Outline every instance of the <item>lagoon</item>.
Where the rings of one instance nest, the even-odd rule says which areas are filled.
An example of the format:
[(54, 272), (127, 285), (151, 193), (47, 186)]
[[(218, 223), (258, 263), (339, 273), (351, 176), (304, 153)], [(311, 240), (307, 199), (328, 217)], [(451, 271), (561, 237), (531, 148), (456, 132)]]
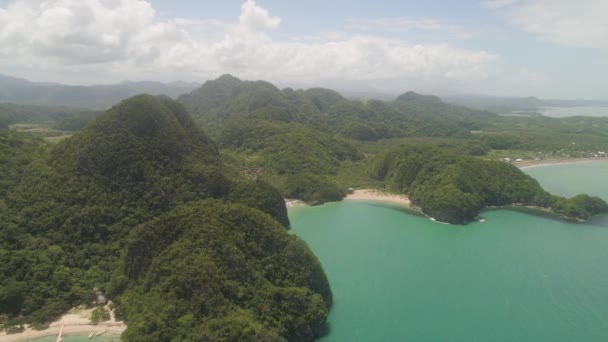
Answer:
[[(334, 293), (334, 306), (329, 316), (330, 334), (322, 341), (604, 341), (608, 339), (608, 226), (608, 216), (596, 218), (585, 224), (572, 223), (553, 218), (504, 209), (483, 212), (486, 222), (459, 226), (439, 224), (395, 206), (376, 203), (346, 201), (315, 207), (290, 208), (292, 231), (304, 239), (321, 261), (328, 276)], [(602, 178), (581, 180), (588, 164), (571, 164), (579, 166), (547, 166), (525, 170), (538, 177), (542, 185), (559, 194), (569, 195), (569, 191), (592, 192), (608, 200), (608, 189), (595, 186)], [(543, 179), (547, 175), (561, 174), (567, 181), (559, 186)], [(598, 172), (608, 175), (608, 163), (603, 163)]]

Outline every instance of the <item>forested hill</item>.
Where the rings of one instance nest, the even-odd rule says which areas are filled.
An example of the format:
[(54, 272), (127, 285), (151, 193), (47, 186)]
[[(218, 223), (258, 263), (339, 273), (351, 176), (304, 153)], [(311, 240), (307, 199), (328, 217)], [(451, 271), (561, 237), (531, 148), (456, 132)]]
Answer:
[(237, 118), (257, 119), (287, 123), (296, 122), (324, 132), (358, 140), (366, 141), (409, 136), (467, 136), (471, 130), (481, 129), (495, 114), (479, 111), (443, 103), (438, 97), (421, 95), (411, 92), (402, 95), (392, 102), (373, 100), (365, 101), (349, 100), (333, 90), (318, 88), (312, 88), (307, 90), (279, 89), (266, 81), (242, 81), (230, 75), (224, 75), (217, 79), (205, 82), (202, 86), (191, 93), (178, 98), (201, 124), (208, 125), (213, 136), (219, 135), (222, 128), (231, 120)]
[(422, 212), (443, 222), (462, 224), (472, 221), (485, 207), (517, 204), (546, 208), (565, 217), (584, 220), (594, 215), (608, 212), (608, 205), (602, 199), (585, 195), (581, 195), (568, 199), (551, 195), (540, 186), (538, 182), (515, 166), (504, 162), (485, 160), (468, 156), (457, 155), (435, 147), (422, 145), (411, 147), (401, 147), (386, 152), (378, 157), (373, 164), (372, 176), (385, 183), (386, 187), (394, 191), (408, 194), (414, 205), (419, 206)]
[(287, 233), (288, 220), (285, 205), (280, 193), (264, 182), (243, 179), (223, 164), (214, 144), (194, 123), (181, 105), (168, 98), (142, 95), (124, 101), (101, 115), (79, 133), (53, 147), (2, 129), (2, 170), (19, 177), (1, 178), (0, 226), (0, 323), (4, 329), (18, 324), (48, 322), (75, 305), (92, 303), (95, 296), (93, 288), (100, 288), (118, 305), (117, 313), (129, 326), (122, 339), (129, 341), (200, 340), (226, 340), (309, 341), (323, 333), (328, 310), (332, 300), (331, 290), (319, 262), (300, 239)]
[(75, 131), (81, 129), (99, 113), (88, 109), (59, 106), (47, 106), (25, 105), (9, 103), (0, 103), (0, 127), (17, 123), (52, 123), (55, 127), (63, 129), (67, 131)]
[(443, 103), (439, 98), (408, 92), (391, 102), (373, 100), (365, 101), (349, 100), (333, 90), (318, 88), (304, 90), (280, 89), (268, 82), (262, 81), (242, 81), (230, 75), (223, 75), (217, 79), (205, 82), (201, 87), (177, 99), (218, 143), (219, 147), (226, 152), (240, 169), (254, 177), (266, 179), (281, 190), (285, 197), (301, 199), (312, 204), (341, 199), (344, 195), (344, 189), (333, 180), (341, 166), (360, 162), (365, 156), (356, 144), (411, 137), (460, 138), (471, 137), (471, 131), (487, 127), (496, 115)]

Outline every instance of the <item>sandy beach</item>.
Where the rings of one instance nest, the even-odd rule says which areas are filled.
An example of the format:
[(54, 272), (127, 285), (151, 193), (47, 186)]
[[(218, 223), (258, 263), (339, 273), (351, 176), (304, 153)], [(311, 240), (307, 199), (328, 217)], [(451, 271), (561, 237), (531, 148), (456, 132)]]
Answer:
[(308, 205), (304, 202), (300, 200), (296, 199), (290, 199), (284, 198), (287, 209), (288, 208), (302, 206), (306, 206)]
[(57, 321), (50, 324), (49, 328), (42, 330), (35, 330), (28, 327), (23, 332), (14, 334), (7, 334), (4, 332), (0, 332), (0, 341), (7, 342), (27, 341), (33, 339), (49, 336), (57, 336), (63, 325), (63, 335), (73, 335), (71, 334), (87, 335), (91, 333), (98, 333), (104, 331), (103, 336), (113, 335), (118, 336), (126, 329), (126, 325), (122, 322), (116, 321), (111, 310), (111, 320), (95, 325), (91, 324), (89, 319), (93, 309), (82, 309), (76, 308), (71, 310)]
[(575, 163), (581, 162), (596, 161), (601, 161), (608, 162), (608, 158), (569, 158), (567, 159), (557, 159), (537, 160), (539, 161), (533, 160), (527, 160), (520, 162), (516, 162), (513, 164), (521, 169), (540, 166), (544, 166), (553, 165)]
[(353, 191), (353, 193), (349, 194), (344, 198), (347, 200), (359, 200), (376, 201), (380, 201), (401, 204), (409, 206), (411, 203), (407, 196), (403, 195), (394, 194), (383, 192), (379, 190), (371, 189), (359, 189)]

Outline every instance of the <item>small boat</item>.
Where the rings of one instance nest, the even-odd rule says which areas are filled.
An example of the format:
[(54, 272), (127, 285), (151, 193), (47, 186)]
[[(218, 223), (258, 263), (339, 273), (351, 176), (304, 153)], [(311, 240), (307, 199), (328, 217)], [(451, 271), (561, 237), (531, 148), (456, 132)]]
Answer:
[(95, 336), (99, 336), (105, 333), (107, 330), (106, 331), (105, 329), (95, 334)]
[(91, 332), (88, 336), (89, 340), (90, 339), (94, 336), (94, 332)]
[(479, 222), (482, 223), (487, 221), (484, 219), (480, 219)]

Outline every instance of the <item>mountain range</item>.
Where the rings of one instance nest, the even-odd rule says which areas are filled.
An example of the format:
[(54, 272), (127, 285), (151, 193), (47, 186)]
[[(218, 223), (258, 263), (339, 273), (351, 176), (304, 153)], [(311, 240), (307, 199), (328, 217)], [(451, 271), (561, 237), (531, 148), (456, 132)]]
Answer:
[(197, 88), (200, 84), (177, 81), (169, 83), (153, 82), (148, 81), (138, 82), (124, 82), (116, 84), (83, 86), (63, 85), (65, 84), (33, 82), (23, 79), (0, 75), (0, 102), (19, 104), (46, 106), (58, 106), (79, 107), (91, 109), (106, 109), (120, 101), (135, 95), (144, 93), (154, 95), (166, 95), (173, 98)]

